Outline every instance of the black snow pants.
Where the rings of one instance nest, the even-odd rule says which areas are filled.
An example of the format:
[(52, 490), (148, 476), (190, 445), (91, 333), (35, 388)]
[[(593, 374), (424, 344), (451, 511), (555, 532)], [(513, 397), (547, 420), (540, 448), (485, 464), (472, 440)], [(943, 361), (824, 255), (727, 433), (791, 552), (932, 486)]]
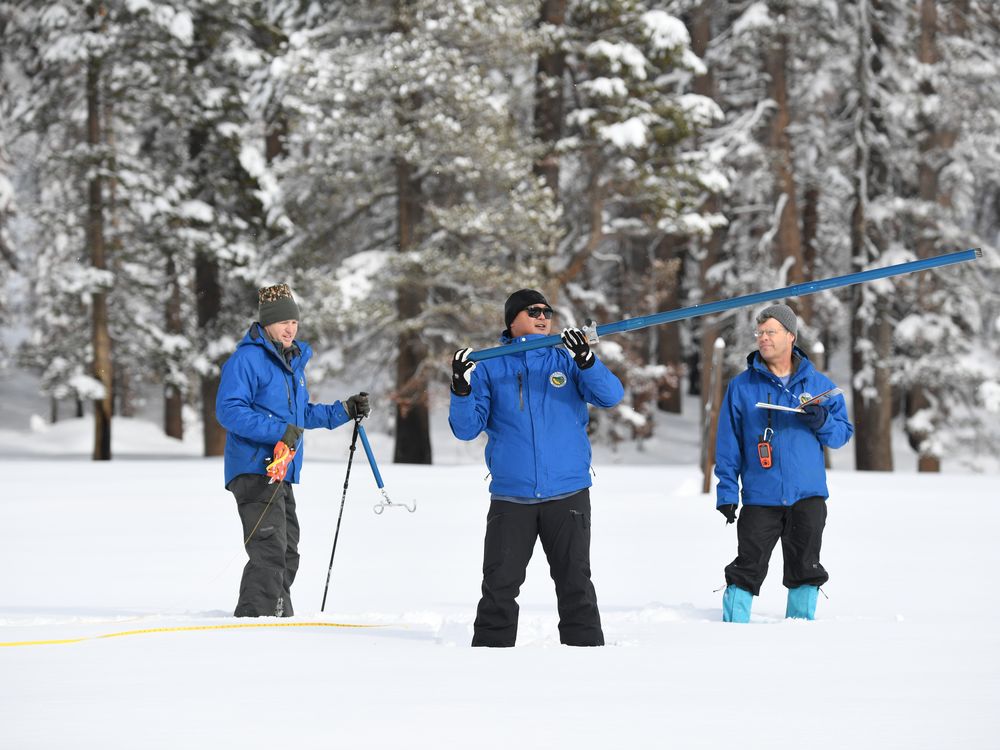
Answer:
[(790, 589), (805, 585), (822, 586), (830, 577), (820, 562), (821, 543), (827, 515), (826, 500), (820, 497), (811, 497), (800, 500), (790, 506), (769, 506), (743, 505), (737, 522), (738, 554), (735, 560), (725, 568), (726, 583), (745, 589), (757, 597), (767, 572), (771, 553), (780, 537), (784, 562), (783, 585)]
[(604, 640), (590, 566), (590, 500), (588, 488), (566, 498), (537, 504), (524, 504), (492, 500), (488, 514), (484, 548), (482, 593), (474, 626), (473, 646), (511, 647), (515, 645), (519, 608), (516, 602), (537, 538), (541, 539), (557, 594), (560, 640), (563, 644), (578, 646), (603, 646)]
[(249, 559), (243, 572), (238, 603), (235, 612), (235, 617), (279, 616), (288, 618), (294, 614), (289, 592), (299, 566), (298, 542), (299, 538), (299, 526), (295, 511), (295, 501), (291, 483), (268, 484), (269, 479), (266, 475), (242, 474), (233, 479), (227, 487), (234, 494), (242, 523), (246, 551)]

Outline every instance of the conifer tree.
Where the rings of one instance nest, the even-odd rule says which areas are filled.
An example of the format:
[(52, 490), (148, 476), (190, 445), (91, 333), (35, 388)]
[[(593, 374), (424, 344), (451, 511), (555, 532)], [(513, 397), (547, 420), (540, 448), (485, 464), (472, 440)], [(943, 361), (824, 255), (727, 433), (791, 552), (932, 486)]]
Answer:
[(440, 382), (444, 352), (463, 344), (488, 345), (495, 341), (499, 306), (510, 289), (535, 283), (540, 262), (552, 251), (555, 213), (532, 169), (535, 153), (523, 129), (524, 119), (510, 82), (525, 71), (516, 51), (528, 49), (528, 4), (475, 2), (445, 5), (421, 2), (373, 3), (361, 14), (336, 13), (330, 22), (299, 38), (284, 62), (289, 78), (281, 83), (289, 116), (288, 157), (275, 165), (284, 199), (283, 208), (298, 235), (283, 250), (295, 265), (313, 269), (300, 283), (314, 299), (322, 299), (329, 325), (318, 339), (349, 354), (353, 372), (376, 373), (372, 390), (390, 390), (395, 407), (396, 461), (429, 462), (432, 456), (429, 435), (430, 383)]

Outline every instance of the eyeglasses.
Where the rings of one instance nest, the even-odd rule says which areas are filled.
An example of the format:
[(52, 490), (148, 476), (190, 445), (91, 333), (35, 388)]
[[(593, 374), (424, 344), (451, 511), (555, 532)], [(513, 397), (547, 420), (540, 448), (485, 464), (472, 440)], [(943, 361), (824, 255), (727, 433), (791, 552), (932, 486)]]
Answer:
[(783, 332), (782, 330), (770, 329), (765, 330), (757, 330), (753, 331), (754, 338), (759, 338), (763, 336), (772, 339), (779, 334)]
[(549, 320), (553, 317), (553, 310), (548, 307), (530, 307), (525, 309), (525, 311), (530, 318), (536, 319), (544, 316), (544, 319)]

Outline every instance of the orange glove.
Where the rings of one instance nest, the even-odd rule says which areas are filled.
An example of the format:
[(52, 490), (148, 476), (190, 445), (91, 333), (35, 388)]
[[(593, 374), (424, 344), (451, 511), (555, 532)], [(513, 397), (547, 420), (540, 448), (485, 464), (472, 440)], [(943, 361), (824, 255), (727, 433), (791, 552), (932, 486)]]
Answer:
[(289, 448), (284, 441), (278, 441), (274, 448), (272, 461), (266, 466), (266, 474), (271, 477), (270, 483), (277, 481), (283, 481), (286, 475), (289, 465), (294, 458), (296, 451)]

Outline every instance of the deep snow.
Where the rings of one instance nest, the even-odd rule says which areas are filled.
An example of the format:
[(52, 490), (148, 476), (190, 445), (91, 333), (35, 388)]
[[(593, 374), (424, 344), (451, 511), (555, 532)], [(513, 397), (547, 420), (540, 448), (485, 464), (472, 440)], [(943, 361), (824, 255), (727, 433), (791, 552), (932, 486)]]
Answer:
[[(1000, 600), (991, 594), (990, 571), (998, 569), (996, 475), (866, 474), (835, 470), (823, 561), (832, 575), (813, 623), (785, 621), (780, 548), (749, 627), (720, 623), (722, 568), (735, 555), (735, 534), (700, 491), (701, 474), (689, 466), (616, 465), (600, 456), (595, 463), (593, 567), (608, 648), (572, 649), (558, 646), (554, 593), (538, 548), (524, 585), (518, 648), (497, 651), (467, 648), (478, 592), (487, 493), (480, 462), (417, 467), (388, 463), (389, 442), (370, 433), (390, 497), (418, 501), (418, 511), (371, 512), (379, 496), (360, 452), (352, 475), (326, 614), (318, 613), (345, 471), (348, 430), (310, 434), (312, 452), (297, 494), (302, 530), (302, 567), (293, 591), (298, 621), (380, 625), (371, 629), (304, 627), (156, 632), (72, 643), (0, 647), (0, 733), (5, 748), (350, 747), (375, 748), (730, 747), (995, 748), (1000, 727)], [(48, 429), (31, 448), (17, 430), (0, 430), (7, 481), (0, 505), (6, 533), (0, 552), (0, 643), (69, 639), (139, 630), (229, 624), (243, 560), (235, 504), (221, 485), (222, 461), (193, 457), (143, 422), (116, 420), (116, 462), (87, 461), (89, 420), (72, 420)]]

